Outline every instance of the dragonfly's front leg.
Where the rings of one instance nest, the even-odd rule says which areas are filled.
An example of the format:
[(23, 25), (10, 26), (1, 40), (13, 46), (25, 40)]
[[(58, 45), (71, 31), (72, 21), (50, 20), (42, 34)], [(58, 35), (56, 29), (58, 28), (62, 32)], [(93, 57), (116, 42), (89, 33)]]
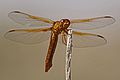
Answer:
[(45, 62), (45, 72), (49, 72), (48, 71), (52, 66), (52, 61), (53, 57), (56, 47), (58, 39), (58, 34), (55, 34), (53, 31), (51, 35), (50, 43), (48, 51)]

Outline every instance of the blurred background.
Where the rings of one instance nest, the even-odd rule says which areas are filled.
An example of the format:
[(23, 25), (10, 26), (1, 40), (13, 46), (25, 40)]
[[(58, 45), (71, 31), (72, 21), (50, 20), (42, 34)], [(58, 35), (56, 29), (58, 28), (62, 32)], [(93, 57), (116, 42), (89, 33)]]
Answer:
[(89, 18), (99, 16), (109, 15), (113, 16), (116, 20), (116, 22), (115, 23), (104, 28), (93, 30), (85, 30), (87, 31), (80, 30), (83, 32), (89, 32), (103, 35), (107, 40), (109, 42), (105, 45), (97, 47), (83, 48), (73, 48), (72, 59), (72, 80), (120, 80), (120, 1), (118, 0), (0, 0), (0, 80), (65, 80), (65, 71), (64, 73), (65, 67), (64, 69), (65, 63), (65, 49), (66, 47), (62, 44), (58, 44), (57, 47), (54, 57), (53, 64), (53, 66), (49, 72), (47, 73), (44, 72), (44, 62), (48, 47), (49, 43), (49, 40), (39, 44), (35, 45), (27, 45), (21, 44), (7, 40), (4, 38), (4, 34), (9, 30), (11, 29), (15, 29), (18, 24), (14, 22), (10, 19), (8, 17), (8, 13), (16, 10), (24, 12), (30, 14), (43, 17), (52, 19), (53, 20), (59, 20), (63, 18), (68, 18), (72, 19), (79, 18), (83, 19), (84, 18)]

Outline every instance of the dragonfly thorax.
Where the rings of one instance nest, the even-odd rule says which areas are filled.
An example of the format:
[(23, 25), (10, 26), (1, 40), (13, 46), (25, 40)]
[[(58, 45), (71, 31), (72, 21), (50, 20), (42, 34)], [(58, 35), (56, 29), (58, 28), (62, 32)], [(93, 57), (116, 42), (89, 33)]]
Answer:
[(53, 24), (52, 31), (58, 34), (60, 34), (60, 33), (68, 28), (70, 24), (70, 21), (67, 19), (63, 19), (59, 21), (57, 21)]

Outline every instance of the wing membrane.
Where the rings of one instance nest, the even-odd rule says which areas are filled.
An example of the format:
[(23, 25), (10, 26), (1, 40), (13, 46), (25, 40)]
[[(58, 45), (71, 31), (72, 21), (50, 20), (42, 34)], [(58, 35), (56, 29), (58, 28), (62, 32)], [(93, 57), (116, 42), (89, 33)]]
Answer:
[(50, 28), (45, 28), (41, 29), (42, 28), (38, 29), (20, 29), (12, 30), (8, 31), (5, 35), (5, 38), (10, 40), (22, 43), (27, 44), (33, 44), (42, 42), (49, 39), (50, 35)]
[(20, 24), (30, 26), (36, 26), (34, 27), (43, 26), (41, 27), (45, 26), (49, 26), (53, 24), (55, 22), (51, 20), (46, 18), (34, 16), (24, 13), (17, 11), (12, 11), (14, 12), (10, 12), (8, 15), (12, 20)]
[(93, 29), (104, 27), (111, 24), (115, 22), (115, 19), (113, 17), (109, 16), (102, 16), (104, 17), (100, 17), (85, 19), (78, 19), (70, 20), (71, 22), (71, 26), (69, 26), (73, 29), (78, 29), (82, 30)]
[[(107, 42), (105, 38), (99, 35), (87, 33), (85, 33), (73, 31), (73, 36), (72, 41), (73, 47), (80, 48), (89, 47), (93, 47), (105, 44)], [(63, 37), (62, 35), (62, 41), (66, 46), (67, 39), (67, 35), (65, 32)]]

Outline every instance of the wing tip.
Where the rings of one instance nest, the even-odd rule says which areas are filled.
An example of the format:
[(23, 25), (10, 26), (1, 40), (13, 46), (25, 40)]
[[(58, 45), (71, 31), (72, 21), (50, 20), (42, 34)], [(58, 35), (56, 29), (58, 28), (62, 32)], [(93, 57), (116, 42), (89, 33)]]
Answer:
[(16, 30), (9, 30), (11, 31), (7, 31), (10, 32), (14, 32)]
[(115, 23), (115, 18), (111, 16), (107, 15), (109, 16), (104, 16), (104, 18), (112, 18), (114, 21)]
[(100, 35), (96, 35), (99, 37), (103, 39), (104, 39), (104, 43), (107, 43), (107, 40), (105, 39), (106, 38)]
[(16, 10), (11, 12), (9, 13), (21, 13), (21, 12)]
[(22, 13), (19, 11), (12, 11), (15, 13)]
[(100, 35), (96, 35), (99, 37), (104, 38), (104, 37)]
[(13, 11), (9, 13), (8, 16), (12, 13), (22, 13), (19, 11)]
[(12, 15), (15, 13), (20, 13), (22, 12), (15, 10), (17, 11), (13, 11), (8, 13), (8, 17), (12, 18)]
[(104, 18), (114, 18), (111, 16), (104, 16)]

